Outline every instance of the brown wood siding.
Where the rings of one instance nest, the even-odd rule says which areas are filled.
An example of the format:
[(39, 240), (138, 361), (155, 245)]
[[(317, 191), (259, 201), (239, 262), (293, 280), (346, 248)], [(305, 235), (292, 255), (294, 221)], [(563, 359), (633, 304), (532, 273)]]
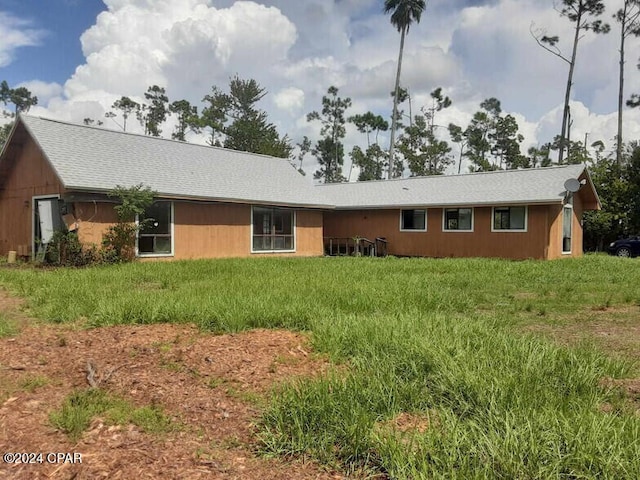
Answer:
[[(251, 206), (244, 204), (232, 204), (181, 202), (175, 201), (174, 206), (174, 255), (170, 257), (147, 257), (143, 260), (157, 260), (238, 257), (262, 255), (309, 256), (319, 256), (323, 254), (322, 239), (322, 213), (314, 211), (296, 211), (296, 252), (290, 253), (251, 254)], [(113, 204), (97, 203), (76, 203), (75, 208), (76, 215), (79, 220), (79, 237), (82, 243), (100, 245), (104, 233), (116, 220)]]
[(562, 249), (562, 205), (549, 205), (548, 215), (549, 219), (549, 227), (548, 248), (547, 259), (563, 258)]
[(8, 251), (13, 250), (26, 254), (31, 252), (32, 245), (33, 197), (47, 195), (62, 195), (64, 191), (63, 186), (52, 168), (44, 158), (39, 148), (30, 138), (21, 150), (16, 149), (16, 157), (5, 156), (4, 160), (12, 163), (6, 178), (2, 182), (4, 188), (0, 192), (0, 255), (6, 255)]
[(400, 210), (368, 210), (327, 212), (324, 216), (324, 237), (365, 237), (372, 240), (378, 237), (387, 237), (389, 254), (403, 256), (451, 257), (497, 257), (521, 259), (528, 258), (542, 259), (547, 257), (549, 215), (549, 206), (543, 205), (528, 206), (527, 232), (492, 232), (492, 207), (475, 207), (474, 212), (474, 232), (461, 232), (443, 231), (443, 208), (427, 208), (427, 232), (400, 232)]
[(300, 210), (296, 211), (296, 251), (284, 253), (271, 252), (267, 253), (251, 253), (251, 206), (244, 204), (209, 204), (181, 203), (175, 202), (175, 258), (210, 258), (272, 255), (287, 256), (319, 256), (323, 254), (322, 235), (322, 212)]
[(550, 206), (549, 213), (550, 222), (551, 226), (549, 240), (549, 252), (547, 256), (548, 259), (579, 257), (583, 256), (583, 239), (582, 218), (584, 212), (582, 198), (576, 195), (573, 202), (572, 233), (572, 240), (571, 253), (562, 253), (563, 222), (563, 205), (558, 205)]
[(298, 210), (296, 213), (296, 256), (319, 256), (323, 255), (323, 213), (319, 211), (305, 210)]
[(175, 253), (174, 258), (181, 259), (234, 257), (247, 256), (250, 251), (250, 222), (251, 214), (249, 205), (215, 204), (174, 202), (174, 241)]
[(113, 203), (85, 202), (78, 202), (74, 204), (74, 213), (78, 227), (78, 237), (81, 243), (88, 245), (92, 244), (99, 247), (102, 243), (102, 239), (109, 227), (117, 221), (117, 217), (115, 212)]
[(584, 212), (583, 207), (583, 199), (579, 196), (575, 194), (573, 202), (572, 239), (571, 253), (562, 253), (562, 247), (563, 225), (563, 205), (558, 205), (550, 206), (549, 214), (551, 227), (550, 229), (549, 248), (549, 253), (547, 258), (552, 259), (560, 258), (581, 257), (583, 254), (583, 240), (582, 217)]

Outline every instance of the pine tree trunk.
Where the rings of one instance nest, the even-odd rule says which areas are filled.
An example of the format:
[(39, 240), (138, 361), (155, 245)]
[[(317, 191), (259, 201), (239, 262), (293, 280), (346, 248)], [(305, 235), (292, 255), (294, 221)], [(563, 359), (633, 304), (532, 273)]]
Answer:
[(622, 161), (622, 147), (623, 105), (624, 75), (624, 62), (625, 53), (624, 49), (625, 45), (626, 13), (627, 4), (625, 3), (621, 28), (620, 44), (619, 77), (618, 108), (616, 147), (616, 162), (619, 168)]
[(395, 143), (395, 132), (397, 127), (397, 123), (398, 101), (400, 80), (401, 68), (403, 53), (406, 30), (406, 26), (403, 26), (401, 32), (401, 39), (395, 84), (394, 93), (394, 98), (392, 118), (392, 123), (390, 137), (389, 160), (389, 166), (388, 177), (389, 179), (393, 178), (393, 167)]
[(582, 11), (582, 7), (581, 6), (576, 20), (576, 24), (571, 61), (569, 65), (569, 70), (566, 88), (565, 97), (561, 135), (559, 147), (558, 164), (562, 164), (563, 159), (568, 126), (569, 106), (572, 83), (572, 79), (576, 60), (577, 49), (580, 36)]

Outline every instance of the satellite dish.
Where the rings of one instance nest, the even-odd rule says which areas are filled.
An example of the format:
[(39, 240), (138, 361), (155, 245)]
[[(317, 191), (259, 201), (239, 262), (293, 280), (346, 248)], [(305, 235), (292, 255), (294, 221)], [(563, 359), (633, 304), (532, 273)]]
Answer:
[(570, 178), (564, 182), (564, 187), (566, 191), (573, 193), (577, 192), (581, 187), (582, 186), (579, 180), (574, 178)]

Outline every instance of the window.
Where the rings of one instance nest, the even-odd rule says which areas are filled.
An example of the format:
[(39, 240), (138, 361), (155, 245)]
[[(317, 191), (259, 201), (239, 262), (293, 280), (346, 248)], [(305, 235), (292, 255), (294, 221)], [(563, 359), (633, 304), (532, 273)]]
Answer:
[(426, 210), (401, 210), (400, 225), (400, 231), (426, 231)]
[(571, 205), (565, 205), (563, 208), (563, 228), (562, 249), (562, 253), (566, 254), (571, 253), (573, 214), (573, 209)]
[(138, 256), (168, 256), (173, 255), (173, 202), (157, 202), (147, 208), (143, 216), (138, 217), (138, 223), (141, 227), (138, 233), (137, 244)]
[(280, 251), (295, 251), (295, 240), (294, 236), (295, 228), (295, 216), (294, 211), (285, 209), (260, 207), (253, 207), (252, 212), (252, 251), (257, 252)]
[(493, 212), (493, 218), (492, 231), (516, 231), (525, 232), (527, 229), (527, 207), (523, 206), (517, 206), (513, 207), (494, 207)]
[(473, 231), (473, 208), (448, 208), (444, 210), (443, 231)]

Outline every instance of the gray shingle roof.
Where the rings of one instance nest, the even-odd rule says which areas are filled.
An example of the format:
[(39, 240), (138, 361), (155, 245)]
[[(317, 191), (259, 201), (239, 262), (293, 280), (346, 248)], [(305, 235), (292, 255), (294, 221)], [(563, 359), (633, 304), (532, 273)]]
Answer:
[(405, 179), (322, 185), (317, 187), (338, 209), (355, 208), (371, 208), (425, 206), (448, 206), (545, 203), (558, 203), (563, 200), (565, 193), (564, 182), (570, 178), (578, 178), (585, 170), (584, 165), (568, 165), (557, 167), (501, 171), (458, 175), (419, 177)]
[(74, 190), (107, 191), (118, 185), (127, 187), (143, 183), (158, 192), (160, 196), (203, 199), (310, 207), (328, 206), (324, 196), (285, 159), (144, 136), (130, 134), (23, 115), (21, 119), (40, 146), (67, 189)]
[[(314, 186), (284, 159), (126, 133), (22, 115), (21, 120), (39, 145), (68, 190), (109, 191), (117, 185), (130, 186), (142, 183), (157, 191), (160, 196), (315, 208), (397, 208), (417, 206), (448, 206), (548, 203), (561, 203), (565, 193), (564, 183), (567, 179), (580, 177), (587, 170), (581, 165), (445, 176), (420, 177), (392, 180), (320, 185)], [(588, 187), (597, 203), (597, 195), (589, 179)]]

